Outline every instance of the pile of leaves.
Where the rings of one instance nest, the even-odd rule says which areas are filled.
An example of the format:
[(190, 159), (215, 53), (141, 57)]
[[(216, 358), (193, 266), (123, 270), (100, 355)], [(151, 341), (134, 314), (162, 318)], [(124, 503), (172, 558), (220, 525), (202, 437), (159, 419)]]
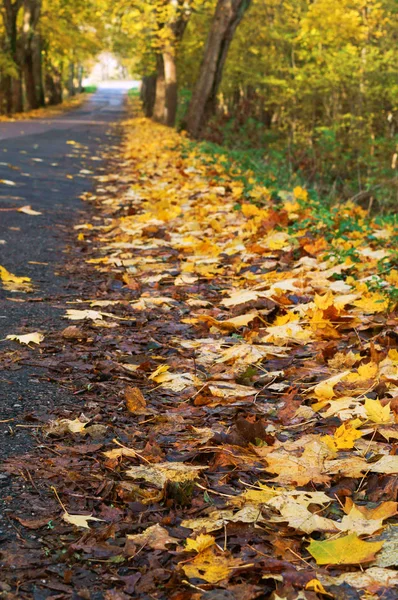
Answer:
[(96, 193), (86, 195), (93, 219), (76, 227), (79, 252), (69, 271), (79, 273), (82, 294), (65, 307), (67, 325), (61, 333), (35, 332), (12, 362), (28, 357), (51, 370), (52, 377), (73, 391), (82, 404), (66, 408), (39, 429), (39, 446), (35, 455), (10, 459), (5, 469), (25, 475), (26, 487), (19, 492), (26, 508), (13, 516), (24, 528), (41, 530), (26, 545), (14, 542), (4, 554), (9, 599), (17, 582), (20, 598), (30, 597), (32, 583), (58, 592), (57, 598), (77, 597), (122, 600), (129, 597), (183, 599), (187, 598), (358, 599), (394, 598), (397, 575), (398, 405), (398, 335), (395, 309), (398, 272), (394, 267), (397, 231), (392, 224), (369, 219), (362, 209), (349, 203), (330, 210), (324, 219), (304, 188), (276, 192), (254, 184), (246, 189), (237, 165), (233, 173), (226, 172), (221, 156), (210, 160), (177, 132), (140, 118), (127, 122), (122, 158), (113, 157), (108, 175), (99, 177)]

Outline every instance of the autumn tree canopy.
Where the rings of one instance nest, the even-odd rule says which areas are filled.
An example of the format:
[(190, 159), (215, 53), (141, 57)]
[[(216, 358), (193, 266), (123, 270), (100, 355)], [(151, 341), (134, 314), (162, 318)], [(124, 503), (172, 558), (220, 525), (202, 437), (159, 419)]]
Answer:
[(65, 92), (72, 95), (81, 88), (82, 77), (102, 50), (110, 50), (117, 55), (131, 75), (143, 79), (142, 94), (146, 115), (166, 125), (186, 128), (190, 134), (219, 142), (246, 143), (260, 148), (279, 140), (289, 172), (303, 171), (311, 181), (333, 194), (336, 190), (349, 198), (359, 192), (359, 199), (366, 201), (368, 190), (378, 186), (390, 203), (396, 196), (396, 140), (398, 7), (394, 0), (268, 0), (87, 0), (2, 0), (0, 27), (0, 111), (10, 113), (61, 102)]

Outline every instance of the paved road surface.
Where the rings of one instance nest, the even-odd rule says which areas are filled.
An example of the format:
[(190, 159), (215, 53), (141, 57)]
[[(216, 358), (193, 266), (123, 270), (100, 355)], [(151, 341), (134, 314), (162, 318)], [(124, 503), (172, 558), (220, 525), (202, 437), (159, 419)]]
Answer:
[[(0, 184), (0, 264), (15, 275), (31, 277), (38, 290), (33, 294), (14, 293), (0, 289), (0, 340), (9, 334), (30, 332), (40, 330), (44, 332), (54, 323), (60, 328), (62, 309), (57, 306), (56, 298), (65, 301), (69, 295), (73, 295), (73, 283), (61, 275), (67, 234), (75, 222), (84, 217), (85, 206), (78, 197), (93, 186), (92, 176), (101, 170), (100, 152), (105, 145), (117, 143), (117, 136), (110, 125), (121, 118), (127, 85), (112, 84), (100, 88), (81, 108), (51, 119), (0, 123), (0, 180), (12, 181), (15, 185)], [(25, 366), (18, 370), (0, 370), (0, 421), (15, 419), (14, 421), (0, 423), (0, 457), (26, 451), (32, 441), (24, 429), (16, 429), (13, 425), (24, 414), (35, 408), (45, 410), (56, 404), (71, 402), (64, 390), (40, 378), (46, 374), (38, 369)], [(19, 212), (1, 210), (29, 205), (43, 214), (39, 216), (30, 216)], [(12, 347), (9, 341), (0, 341), (0, 352)], [(33, 298), (44, 298), (41, 302), (25, 301)], [(8, 298), (21, 299), (26, 302), (13, 301)]]

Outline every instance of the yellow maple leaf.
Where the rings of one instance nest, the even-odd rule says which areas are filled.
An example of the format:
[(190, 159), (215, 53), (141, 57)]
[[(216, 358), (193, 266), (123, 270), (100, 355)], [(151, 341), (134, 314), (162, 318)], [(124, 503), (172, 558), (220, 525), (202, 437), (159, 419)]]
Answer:
[(185, 550), (190, 551), (196, 551), (198, 554), (215, 544), (215, 539), (213, 536), (206, 534), (200, 534), (195, 538), (197, 539), (187, 538)]
[(279, 326), (287, 324), (292, 322), (299, 321), (299, 315), (291, 311), (288, 311), (287, 313), (283, 315), (277, 316), (273, 323), (273, 326)]
[(214, 584), (228, 578), (231, 573), (234, 566), (237, 566), (237, 561), (229, 558), (225, 554), (217, 555), (212, 548), (208, 548), (199, 554), (189, 563), (182, 566), (182, 568), (188, 578), (198, 578), (210, 583)]
[(324, 380), (315, 386), (314, 392), (318, 400), (328, 400), (332, 399), (335, 395), (334, 386), (338, 383), (345, 377), (349, 374), (349, 370), (343, 372)]
[(257, 216), (261, 214), (261, 210), (254, 204), (243, 203), (241, 207), (241, 210), (244, 216), (247, 217)]
[(307, 549), (319, 565), (339, 565), (360, 564), (372, 561), (375, 555), (383, 546), (384, 541), (372, 542), (362, 541), (355, 532), (351, 534), (336, 539), (324, 540), (325, 541), (312, 540)]
[(275, 231), (277, 232), (272, 232), (265, 238), (264, 242), (267, 248), (271, 250), (278, 250), (282, 249), (289, 250), (291, 246), (288, 244), (289, 238), (288, 233), (280, 231)]
[(342, 449), (350, 449), (354, 447), (354, 442), (362, 436), (362, 432), (358, 431), (353, 425), (352, 422), (344, 422), (341, 426), (337, 428), (332, 436), (328, 435), (321, 437), (321, 439), (331, 450), (336, 451)]
[(26, 291), (24, 292), (32, 291), (31, 279), (28, 277), (20, 277), (15, 275), (10, 272), (4, 267), (0, 265), (0, 279), (2, 282), (5, 289), (11, 291)]
[(378, 364), (371, 362), (363, 365), (358, 366), (357, 372), (351, 373), (346, 378), (348, 382), (367, 381), (365, 380), (373, 379), (377, 376), (379, 369)]
[(389, 423), (394, 421), (391, 411), (390, 402), (384, 406), (381, 404), (380, 400), (373, 400), (369, 398), (366, 398), (365, 403), (365, 408), (368, 418), (372, 421), (376, 423)]
[(353, 302), (353, 305), (364, 310), (365, 313), (371, 314), (381, 312), (387, 310), (389, 304), (389, 300), (382, 294), (377, 292), (370, 294), (366, 294), (360, 299)]
[(378, 506), (374, 508), (369, 508), (366, 506), (359, 505), (355, 505), (351, 498), (347, 497), (344, 508), (345, 511), (348, 515), (354, 505), (356, 509), (361, 512), (365, 519), (381, 519), (383, 520), (391, 517), (397, 514), (398, 507), (398, 503), (393, 501), (387, 501), (382, 503)]
[(328, 291), (325, 295), (321, 296), (317, 294), (315, 294), (314, 301), (315, 307), (321, 310), (325, 310), (334, 305), (334, 296), (332, 292)]

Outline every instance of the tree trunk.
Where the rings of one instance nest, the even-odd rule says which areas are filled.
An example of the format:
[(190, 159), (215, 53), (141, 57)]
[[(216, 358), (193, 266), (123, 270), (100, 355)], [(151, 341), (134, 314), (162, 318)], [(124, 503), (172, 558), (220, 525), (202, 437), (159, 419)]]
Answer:
[(44, 105), (44, 94), (42, 78), (41, 44), (39, 34), (37, 30), (41, 12), (41, 0), (24, 0), (23, 39), (23, 66), (27, 100), (31, 109), (35, 109)]
[(166, 106), (166, 86), (164, 68), (163, 58), (161, 55), (157, 55), (157, 69), (156, 84), (155, 101), (153, 111), (153, 119), (158, 122), (162, 123), (166, 122), (164, 121)]
[(177, 94), (177, 74), (175, 54), (172, 48), (163, 53), (164, 72), (165, 82), (165, 106), (164, 123), (170, 127), (174, 126), (176, 117), (178, 97)]
[(16, 76), (9, 75), (4, 78), (4, 93), (6, 101), (6, 107), (7, 113), (22, 112), (23, 106), (22, 84), (21, 79), (18, 48), (17, 21), (19, 11), (22, 6), (23, 0), (3, 0), (1, 12), (4, 24), (5, 32), (5, 50), (9, 55), (13, 62), (17, 71)]
[(26, 95), (28, 103), (30, 109), (37, 109), (39, 106), (38, 101), (36, 96), (35, 81), (33, 67), (33, 63), (32, 54), (28, 51), (25, 56), (24, 67), (24, 74)]
[(74, 81), (75, 77), (75, 65), (73, 62), (69, 65), (69, 69), (68, 90), (69, 96), (73, 96), (77, 93), (76, 92)]
[(177, 46), (181, 41), (187, 25), (191, 12), (191, 0), (167, 0), (167, 3), (173, 8), (171, 16), (167, 22), (161, 22), (158, 24), (160, 29), (164, 28), (168, 30), (167, 40), (164, 44), (157, 59), (157, 71), (156, 94), (155, 104), (153, 114), (153, 118), (157, 121), (169, 126), (174, 126), (176, 117), (178, 97), (176, 58)]
[(151, 118), (153, 115), (155, 101), (156, 91), (156, 75), (152, 75), (148, 76), (144, 76), (142, 80), (141, 88), (140, 93), (140, 98), (142, 102), (144, 113), (147, 118)]
[(44, 85), (43, 72), (42, 49), (42, 40), (40, 34), (36, 33), (33, 43), (32, 50), (33, 48), (33, 65), (36, 95), (39, 106), (45, 106), (45, 98)]
[(48, 98), (48, 103), (51, 105), (56, 105), (62, 103), (63, 99), (62, 92), (63, 92), (62, 79), (62, 74), (61, 70), (55, 67), (47, 60), (46, 63), (46, 69), (45, 82), (46, 94)]
[(83, 89), (83, 81), (84, 69), (82, 65), (79, 65), (78, 80), (78, 87), (79, 93), (82, 93)]
[(210, 116), (214, 113), (218, 89), (222, 78), (222, 74), (229, 47), (236, 29), (243, 17), (250, 4), (250, 0), (218, 0), (214, 17), (207, 40), (199, 76), (197, 80), (184, 125), (190, 134), (195, 137), (199, 136)]

